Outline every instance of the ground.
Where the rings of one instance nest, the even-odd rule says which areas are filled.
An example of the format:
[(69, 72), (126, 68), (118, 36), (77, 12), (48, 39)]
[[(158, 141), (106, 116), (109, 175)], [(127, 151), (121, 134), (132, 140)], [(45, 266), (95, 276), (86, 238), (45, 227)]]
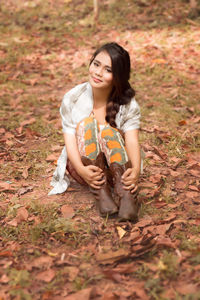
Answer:
[[(0, 102), (0, 161), (1, 165), (0, 186), (0, 287), (0, 299), (103, 299), (160, 299), (193, 300), (200, 299), (200, 171), (199, 139), (200, 109), (199, 99), (200, 81), (200, 19), (189, 19), (189, 7), (187, 1), (138, 0), (134, 1), (101, 1), (98, 24), (94, 24), (92, 17), (92, 1), (67, 0), (47, 1), (25, 1), (3, 0), (0, 5)], [(138, 223), (119, 222), (117, 218), (101, 218), (96, 211), (93, 197), (86, 188), (73, 182), (67, 192), (61, 195), (48, 196), (52, 174), (64, 143), (59, 114), (59, 109), (62, 97), (73, 86), (87, 80), (88, 63), (91, 55), (96, 47), (108, 41), (117, 41), (130, 52), (132, 66), (131, 83), (136, 91), (136, 98), (141, 107), (142, 117), (140, 139), (142, 148), (145, 153), (144, 170), (141, 176), (139, 196), (141, 206)]]

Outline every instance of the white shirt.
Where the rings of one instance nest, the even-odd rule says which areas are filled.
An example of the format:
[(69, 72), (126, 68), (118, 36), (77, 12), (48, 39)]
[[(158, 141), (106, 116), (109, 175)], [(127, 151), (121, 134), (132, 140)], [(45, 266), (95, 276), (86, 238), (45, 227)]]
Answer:
[[(64, 95), (60, 109), (60, 115), (61, 113), (63, 132), (66, 133), (75, 134), (78, 123), (87, 117), (89, 117), (93, 109), (93, 99), (92, 88), (89, 82), (85, 82), (76, 86)], [(116, 116), (115, 121), (118, 128), (125, 132), (129, 130), (136, 129), (140, 129), (140, 108), (134, 97), (129, 101), (131, 102), (125, 105), (121, 105), (119, 111)], [(67, 158), (66, 147), (64, 147), (60, 156), (57, 163), (57, 167), (53, 175), (52, 179), (51, 184), (54, 188), (48, 194), (51, 195), (62, 193), (67, 190), (70, 182), (68, 178), (65, 173), (66, 172)]]

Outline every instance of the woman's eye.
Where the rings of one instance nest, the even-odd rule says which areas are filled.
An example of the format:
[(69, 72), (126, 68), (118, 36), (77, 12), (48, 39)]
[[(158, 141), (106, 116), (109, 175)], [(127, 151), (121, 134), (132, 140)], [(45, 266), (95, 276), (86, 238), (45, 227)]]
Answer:
[(98, 66), (100, 65), (96, 62), (94, 62), (94, 66)]
[(107, 72), (112, 73), (112, 70), (111, 69), (107, 69), (106, 68)]

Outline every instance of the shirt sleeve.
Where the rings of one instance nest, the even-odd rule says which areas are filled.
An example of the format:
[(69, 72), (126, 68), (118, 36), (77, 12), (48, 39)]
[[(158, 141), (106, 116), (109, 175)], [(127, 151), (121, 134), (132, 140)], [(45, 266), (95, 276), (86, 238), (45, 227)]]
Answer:
[(75, 104), (78, 85), (64, 95), (60, 109), (60, 112), (62, 123), (63, 132), (66, 133), (75, 134), (76, 130), (76, 125), (73, 121), (72, 116), (72, 110)]
[(124, 121), (122, 127), (123, 132), (125, 132), (129, 130), (138, 129), (140, 128), (140, 119), (141, 115), (140, 112), (140, 108), (137, 102), (136, 102), (135, 98), (133, 98), (130, 103), (127, 107), (124, 112)]

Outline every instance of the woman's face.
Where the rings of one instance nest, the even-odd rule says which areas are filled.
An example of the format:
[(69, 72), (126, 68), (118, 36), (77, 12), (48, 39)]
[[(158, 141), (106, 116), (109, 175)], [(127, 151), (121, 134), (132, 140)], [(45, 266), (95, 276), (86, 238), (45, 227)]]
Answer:
[(112, 64), (111, 59), (108, 53), (104, 51), (102, 52), (100, 52), (94, 59), (89, 68), (89, 81), (92, 87), (97, 88), (108, 89), (112, 89), (113, 83)]

